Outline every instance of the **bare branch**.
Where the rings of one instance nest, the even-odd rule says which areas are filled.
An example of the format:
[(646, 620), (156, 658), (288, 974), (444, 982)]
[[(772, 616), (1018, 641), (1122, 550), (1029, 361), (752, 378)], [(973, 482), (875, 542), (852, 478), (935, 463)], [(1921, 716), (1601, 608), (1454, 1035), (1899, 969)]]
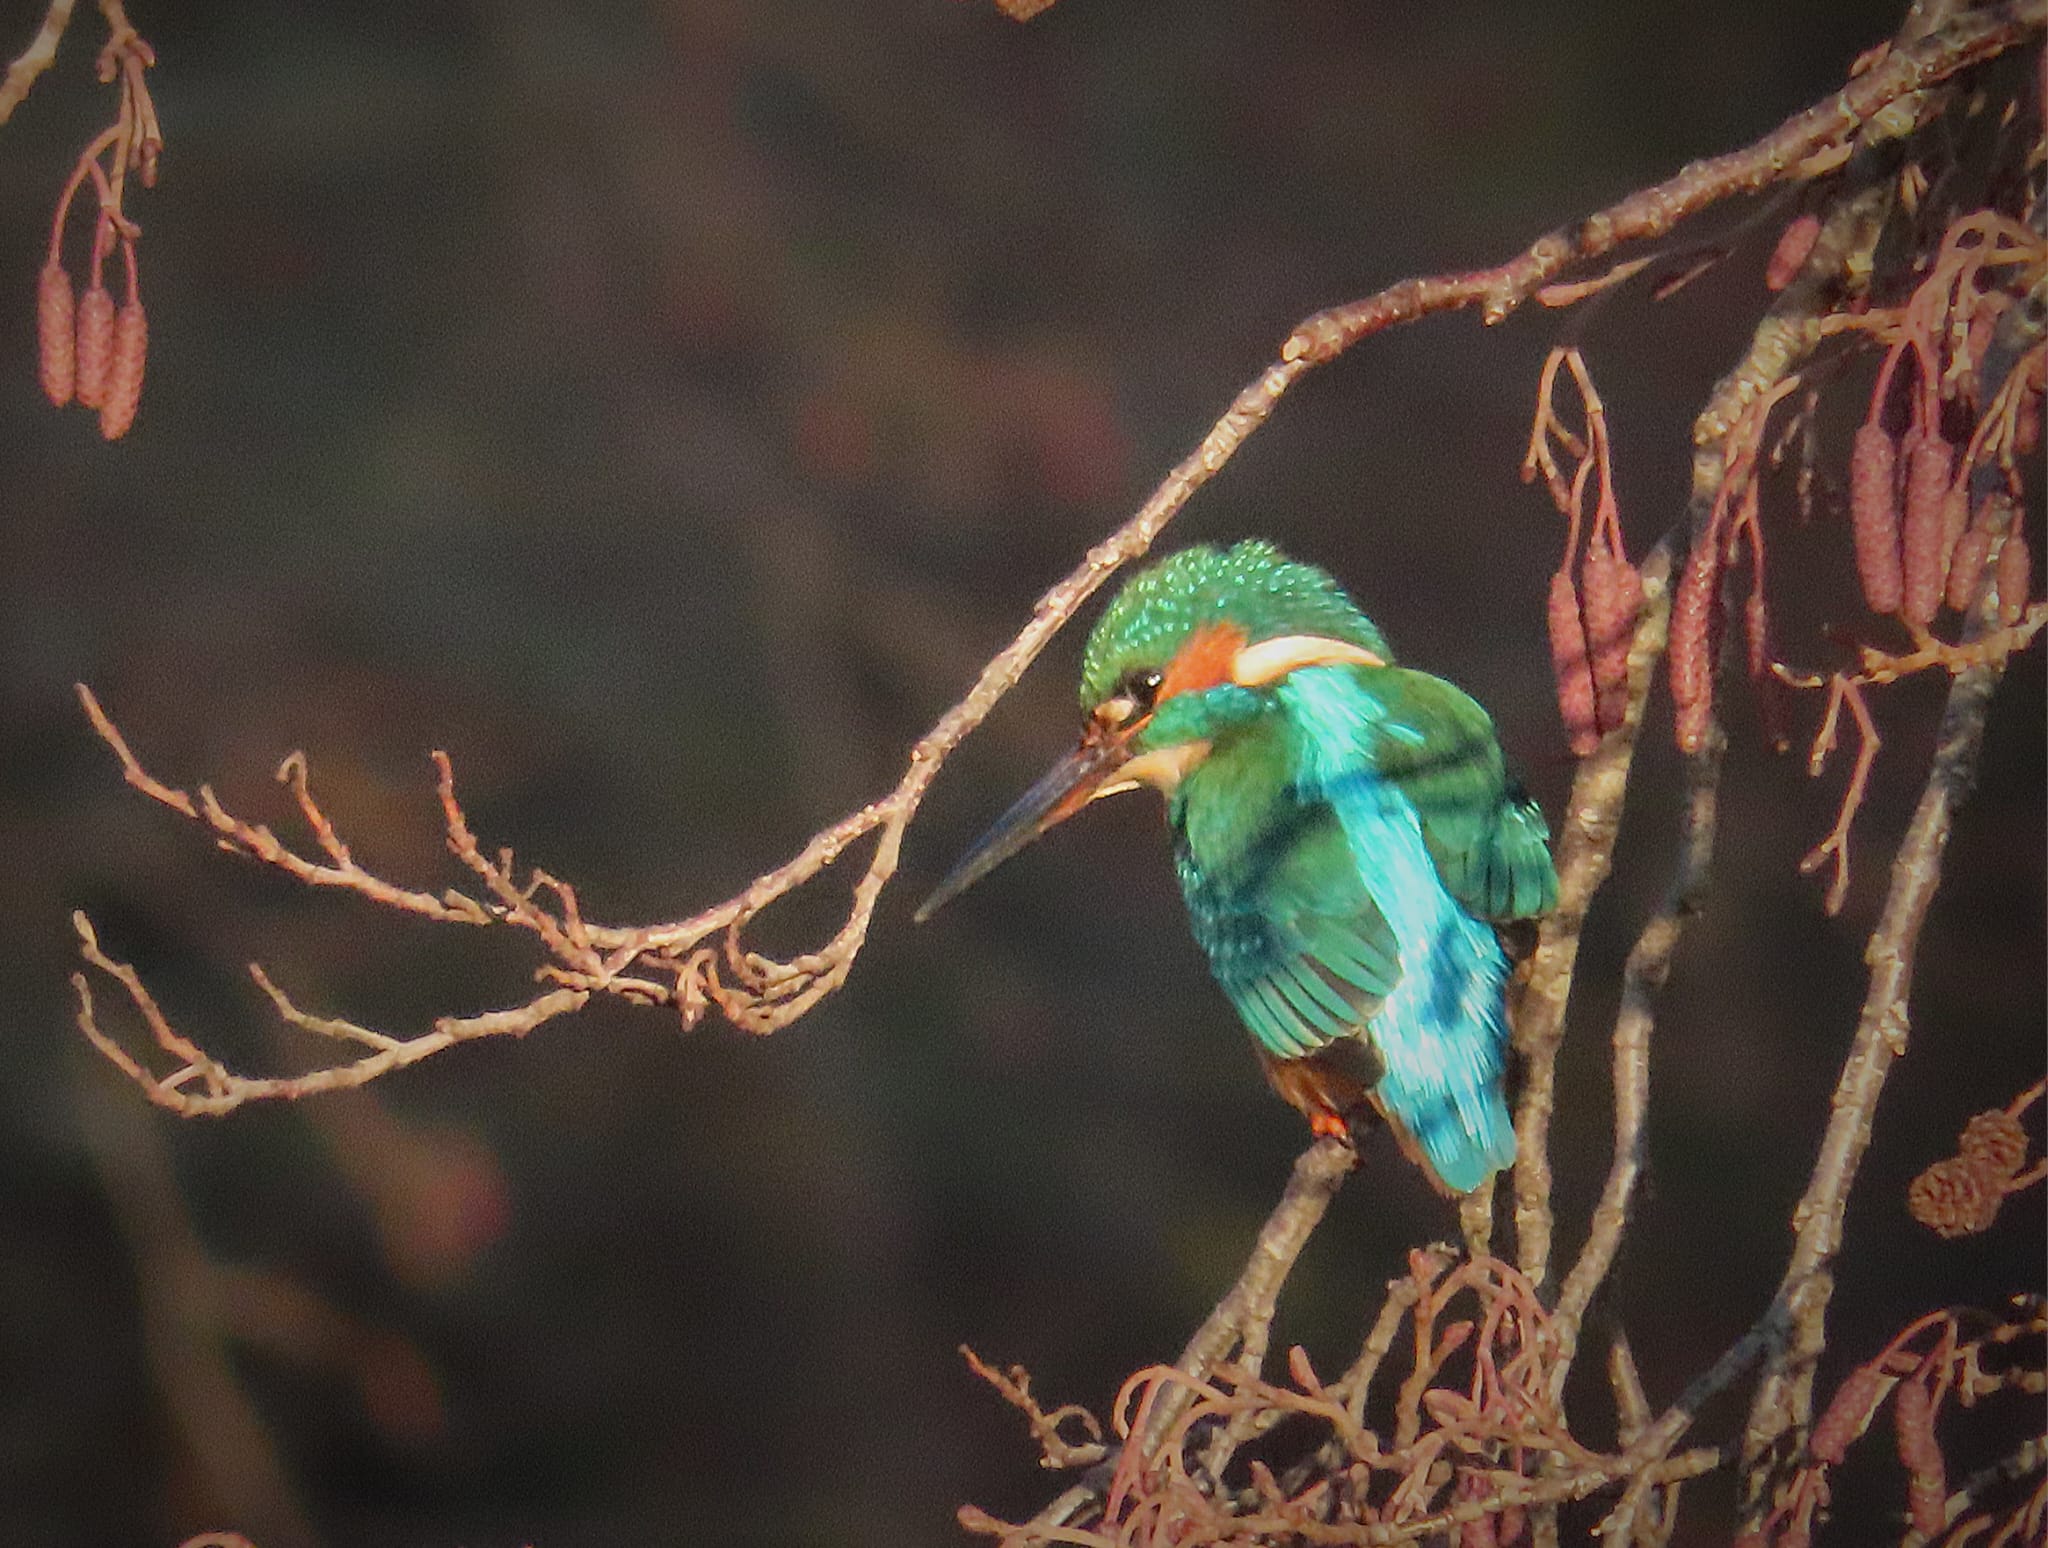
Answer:
[[(1789, 1339), (1774, 1355), (1753, 1402), (1743, 1442), (1745, 1504), (1753, 1519), (1767, 1502), (1772, 1474), (1801, 1442), (1811, 1420), (1813, 1367), (1825, 1341), (1825, 1319), (1834, 1284), (1829, 1266), (1839, 1248), (1850, 1188), (1869, 1140), (1876, 1103), (1893, 1064), (1906, 1050), (1909, 993), (1920, 930), (1941, 878), (1941, 863), (1955, 813), (1974, 783), (1990, 699), (2002, 672), (2002, 661), (1973, 667), (1953, 678), (1927, 783), (1892, 868), (1885, 908), (1865, 950), (1871, 979), (1851, 1047), (1841, 1071), (1813, 1176), (1792, 1217), (1796, 1242), (1778, 1291), (1790, 1317)], [(1996, 598), (1985, 598), (1975, 616), (1979, 629), (1988, 626)]]

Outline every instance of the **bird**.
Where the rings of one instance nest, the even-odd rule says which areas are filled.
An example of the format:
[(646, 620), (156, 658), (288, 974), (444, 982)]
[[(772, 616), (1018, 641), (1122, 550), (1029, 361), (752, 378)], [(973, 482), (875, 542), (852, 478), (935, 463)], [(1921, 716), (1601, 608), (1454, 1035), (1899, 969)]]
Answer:
[(1094, 800), (1147, 787), (1161, 793), (1192, 933), (1251, 1038), (1270, 1086), (1306, 1117), (1313, 1133), (1347, 1142), (1377, 1114), (1441, 1193), (1465, 1195), (1514, 1161), (1515, 1137), (1506, 1101), (1508, 957), (1498, 928), (1550, 912), (1558, 890), (1543, 812), (1510, 772), (1488, 712), (1450, 681), (1397, 664), (1381, 631), (1326, 571), (1256, 539), (1186, 548), (1131, 576), (1102, 614), (1084, 648), (1079, 695), (1084, 727), (1077, 747), (1040, 778), (965, 855), (916, 912), (918, 922)]

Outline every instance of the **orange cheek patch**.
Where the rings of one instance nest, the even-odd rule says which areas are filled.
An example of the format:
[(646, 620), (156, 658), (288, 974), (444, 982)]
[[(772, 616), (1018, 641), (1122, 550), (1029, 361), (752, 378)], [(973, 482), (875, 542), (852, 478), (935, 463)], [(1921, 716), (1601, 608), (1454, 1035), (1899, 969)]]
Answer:
[(1234, 624), (1215, 624), (1196, 628), (1166, 666), (1155, 702), (1162, 702), (1176, 694), (1200, 691), (1233, 681), (1233, 664), (1248, 638), (1246, 631)]

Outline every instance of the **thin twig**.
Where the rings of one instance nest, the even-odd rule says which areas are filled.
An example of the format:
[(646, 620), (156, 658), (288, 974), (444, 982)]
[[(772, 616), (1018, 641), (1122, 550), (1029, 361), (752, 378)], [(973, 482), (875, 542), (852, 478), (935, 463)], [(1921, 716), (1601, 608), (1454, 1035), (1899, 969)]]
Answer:
[(1516, 1113), (1515, 1234), (1518, 1267), (1540, 1288), (1548, 1278), (1553, 1226), (1548, 1130), (1555, 1099), (1555, 1071), (1584, 923), (1592, 902), (1610, 872), (1644, 709), (1668, 631), (1671, 548), (1661, 542), (1647, 557), (1642, 569), (1643, 601), (1628, 655), (1629, 694), (1624, 724), (1578, 765), (1566, 807), (1556, 853), (1559, 905), (1542, 921), (1527, 980), (1516, 1005), (1513, 1033), (1525, 1066), (1523, 1086)]
[[(1242, 1348), (1248, 1353), (1254, 1340), (1262, 1354), (1279, 1293), (1300, 1253), (1344, 1181), (1358, 1163), (1357, 1151), (1341, 1140), (1324, 1137), (1298, 1156), (1282, 1198), (1262, 1228), (1241, 1276), (1191, 1338), (1175, 1365), (1197, 1383)], [(1145, 1425), (1132, 1438), (1141, 1458), (1152, 1458), (1161, 1440), (1192, 1399), (1191, 1387), (1178, 1386), (1173, 1395), (1155, 1404)]]
[[(1195, 450), (1173, 469), (1136, 513), (1040, 599), (1027, 626), (986, 665), (969, 691), (911, 750), (906, 769), (890, 793), (816, 834), (797, 855), (735, 896), (683, 920), (629, 928), (584, 923), (567, 888), (551, 886), (559, 911), (540, 905), (541, 878), (519, 882), (507, 856), (486, 856), (462, 816), (446, 757), (437, 756), (444, 819), (453, 853), (483, 882), (495, 908), (457, 891), (436, 894), (395, 886), (360, 869), (337, 838), (306, 811), (303, 764), (287, 764), (287, 778), (314, 828), (319, 861), (297, 853), (263, 827), (231, 816), (202, 785), (197, 801), (148, 775), (86, 690), (80, 696), (96, 729), (115, 751), (131, 785), (209, 829), (226, 845), (313, 885), (342, 888), (376, 904), (447, 922), (507, 924), (533, 933), (548, 958), (535, 975), (560, 987), (519, 1008), (459, 1024), (526, 1031), (541, 1012), (560, 1015), (564, 993), (609, 993), (640, 1003), (666, 998), (690, 1024), (714, 1006), (747, 1032), (771, 1033), (801, 1017), (843, 983), (865, 941), (882, 890), (897, 869), (903, 835), (945, 759), (1013, 686), (1051, 638), (1116, 571), (1145, 553), (1194, 492), (1218, 472), (1303, 373), (1381, 327), (1475, 304), (1494, 322), (1574, 264), (1600, 259), (1627, 242), (1654, 237), (1713, 201), (1810, 174), (1805, 158), (1852, 141), (1864, 116), (2015, 44), (2032, 27), (2038, 2), (1970, 12), (1921, 45), (1898, 49), (1833, 95), (1742, 152), (1694, 164), (1667, 181), (1540, 241), (1503, 267), (1404, 281), (1363, 301), (1315, 315), (1295, 329), (1276, 362), (1240, 392)], [(817, 949), (778, 962), (745, 949), (738, 932), (756, 913), (833, 865), (853, 843), (873, 836), (873, 847), (842, 925)], [(446, 1046), (445, 1021), (432, 1033), (359, 1063), (285, 1081), (233, 1078), (202, 1110), (223, 1111), (239, 1102), (356, 1084)], [(112, 0), (106, 2), (114, 55), (127, 80), (129, 55), (146, 64)], [(115, 1061), (158, 1100), (190, 1112), (175, 1092), (128, 1059)]]
[[(1743, 1441), (1744, 1506), (1751, 1519), (1762, 1514), (1776, 1470), (1797, 1450), (1811, 1421), (1814, 1365), (1825, 1342), (1825, 1319), (1834, 1284), (1829, 1266), (1840, 1246), (1849, 1193), (1869, 1139), (1876, 1105), (1893, 1063), (1906, 1051), (1911, 981), (1920, 931), (1940, 881), (1941, 865), (1954, 814), (1972, 788), (1990, 700), (2004, 668), (2001, 661), (1964, 670), (1952, 681), (1927, 782), (1894, 863), (1884, 910), (1864, 952), (1871, 978), (1855, 1034), (1835, 1089), (1830, 1118), (1810, 1182), (1792, 1215), (1796, 1242), (1778, 1291), (1789, 1317), (1789, 1338), (1773, 1357), (1753, 1401)], [(1974, 616), (1979, 629), (1989, 622), (1987, 598)]]
[(0, 80), (0, 124), (5, 124), (39, 77), (53, 64), (58, 46), (68, 25), (75, 0), (51, 0), (39, 30), (30, 43), (8, 66), (4, 80)]

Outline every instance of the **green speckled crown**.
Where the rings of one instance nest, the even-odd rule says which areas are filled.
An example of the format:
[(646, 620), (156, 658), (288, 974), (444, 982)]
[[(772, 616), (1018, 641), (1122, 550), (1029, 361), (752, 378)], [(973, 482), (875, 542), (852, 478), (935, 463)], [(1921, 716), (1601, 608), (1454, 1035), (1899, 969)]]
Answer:
[(1298, 633), (1348, 641), (1390, 662), (1392, 657), (1379, 631), (1323, 569), (1288, 559), (1268, 540), (1246, 540), (1224, 550), (1208, 544), (1186, 549), (1133, 576), (1116, 596), (1091, 633), (1084, 656), (1079, 697), (1085, 710), (1106, 700), (1129, 671), (1163, 667), (1195, 626), (1229, 622), (1245, 629), (1249, 643)]

